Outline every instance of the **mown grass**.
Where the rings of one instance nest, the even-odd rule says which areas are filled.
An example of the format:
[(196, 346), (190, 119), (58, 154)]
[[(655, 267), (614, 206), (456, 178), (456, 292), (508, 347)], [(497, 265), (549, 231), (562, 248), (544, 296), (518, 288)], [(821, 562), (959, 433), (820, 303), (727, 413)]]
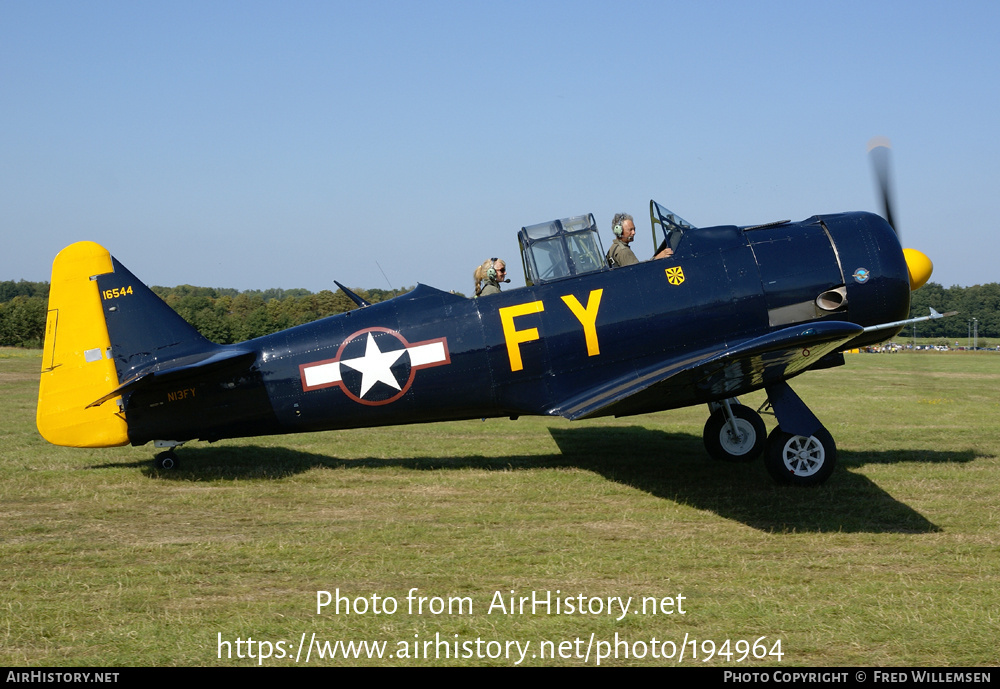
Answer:
[[(1000, 432), (995, 421), (1000, 405), (1000, 353), (850, 355), (846, 367), (804, 375), (792, 384), (838, 441), (840, 464), (827, 485), (809, 490), (776, 487), (761, 465), (725, 465), (707, 460), (700, 440), (705, 408), (575, 424), (556, 419), (489, 420), (197, 444), (181, 448), (182, 470), (164, 474), (151, 468), (152, 447), (78, 450), (49, 446), (33, 429), (39, 353), (0, 349), (0, 442), (0, 665), (240, 665), (257, 660), (217, 657), (219, 633), (236, 654), (236, 638), (299, 643), (302, 634), (324, 640), (372, 640), (411, 643), (436, 639), (532, 642), (525, 664), (583, 664), (581, 658), (532, 659), (540, 641), (615, 640), (635, 641), (757, 639), (782, 640), (783, 665), (996, 665), (1000, 632)], [(507, 596), (559, 590), (563, 596), (684, 596), (685, 615), (506, 615), (486, 612), (497, 590)], [(316, 613), (316, 591), (339, 589), (344, 596), (394, 596), (401, 605), (394, 615)], [(424, 596), (472, 598), (473, 614), (407, 614), (406, 594), (414, 586)], [(514, 664), (508, 659), (315, 659), (311, 664), (348, 665)], [(603, 660), (602, 664), (677, 664), (648, 656)], [(738, 663), (716, 658), (709, 663), (745, 667), (779, 662), (770, 657)], [(293, 665), (291, 659), (271, 659), (265, 665)]]

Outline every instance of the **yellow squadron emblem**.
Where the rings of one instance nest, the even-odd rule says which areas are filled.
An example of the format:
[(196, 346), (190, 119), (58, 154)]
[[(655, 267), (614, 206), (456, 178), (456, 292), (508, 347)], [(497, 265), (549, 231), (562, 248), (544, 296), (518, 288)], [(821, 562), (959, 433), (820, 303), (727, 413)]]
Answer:
[(681, 267), (672, 267), (665, 269), (666, 276), (668, 281), (671, 285), (679, 285), (683, 283), (685, 279), (683, 271)]

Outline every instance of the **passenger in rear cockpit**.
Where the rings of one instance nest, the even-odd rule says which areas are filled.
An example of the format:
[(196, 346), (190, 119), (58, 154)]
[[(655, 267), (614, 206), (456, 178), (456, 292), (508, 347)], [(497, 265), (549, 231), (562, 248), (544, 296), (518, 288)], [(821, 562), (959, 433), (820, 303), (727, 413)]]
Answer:
[[(509, 282), (505, 280), (506, 274), (505, 262), (497, 258), (486, 259), (482, 265), (477, 267), (474, 273), (475, 285), (475, 297), (499, 294), (501, 290), (499, 282)], [(484, 285), (480, 286), (485, 281)]]

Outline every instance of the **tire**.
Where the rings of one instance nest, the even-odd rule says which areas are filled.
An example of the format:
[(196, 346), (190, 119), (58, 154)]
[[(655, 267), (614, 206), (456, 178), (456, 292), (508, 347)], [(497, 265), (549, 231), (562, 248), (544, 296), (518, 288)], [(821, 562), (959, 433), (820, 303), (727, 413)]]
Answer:
[(710, 416), (705, 425), (703, 433), (703, 441), (708, 454), (716, 460), (731, 462), (750, 462), (756, 460), (764, 450), (767, 434), (765, 425), (760, 415), (748, 407), (734, 403), (730, 406), (740, 435), (734, 438), (724, 410), (720, 408)]
[(154, 465), (156, 469), (167, 471), (171, 471), (176, 470), (179, 466), (179, 462), (176, 454), (172, 451), (166, 451), (156, 455), (154, 459)]
[(813, 486), (823, 484), (834, 470), (837, 456), (836, 446), (830, 433), (821, 426), (814, 435), (807, 438), (782, 431), (780, 427), (774, 429), (768, 438), (764, 464), (774, 480), (780, 484), (803, 486)]

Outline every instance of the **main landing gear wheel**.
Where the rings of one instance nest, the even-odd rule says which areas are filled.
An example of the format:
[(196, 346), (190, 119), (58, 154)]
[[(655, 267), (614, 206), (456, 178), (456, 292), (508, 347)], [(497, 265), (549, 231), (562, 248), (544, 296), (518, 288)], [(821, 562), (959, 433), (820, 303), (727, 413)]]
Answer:
[(710, 416), (705, 425), (703, 433), (703, 442), (710, 456), (720, 461), (737, 462), (750, 462), (758, 458), (764, 449), (767, 434), (765, 425), (760, 415), (750, 408), (739, 404), (731, 404), (730, 408), (734, 417), (737, 432), (734, 433), (723, 408), (718, 409)]
[(832, 474), (836, 461), (836, 447), (832, 437), (826, 429), (821, 427), (810, 437), (798, 436), (782, 431), (780, 427), (774, 429), (768, 438), (764, 464), (774, 480), (778, 483), (801, 486), (821, 485)]
[(156, 469), (168, 471), (176, 470), (179, 466), (179, 461), (174, 451), (169, 450), (158, 454), (154, 457), (154, 465)]

